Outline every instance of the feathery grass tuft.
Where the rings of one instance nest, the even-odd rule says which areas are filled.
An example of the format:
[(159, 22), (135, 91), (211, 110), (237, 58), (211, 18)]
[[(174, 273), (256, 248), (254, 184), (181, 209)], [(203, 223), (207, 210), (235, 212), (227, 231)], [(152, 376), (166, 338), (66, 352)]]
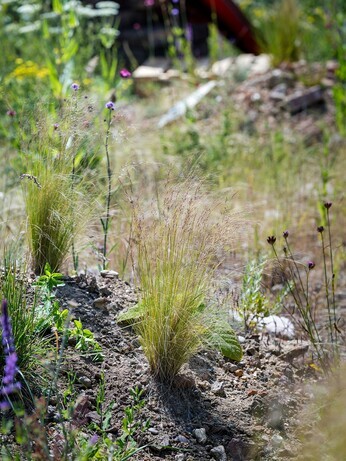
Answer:
[(81, 114), (76, 99), (65, 111), (60, 114), (61, 124), (54, 124), (53, 119), (42, 114), (38, 115), (39, 122), (37, 127), (28, 127), (27, 146), (24, 156), (26, 171), (21, 175), (24, 192), (28, 226), (27, 235), (33, 261), (33, 267), (36, 274), (42, 273), (47, 262), (50, 266), (53, 272), (60, 269), (75, 239), (81, 232), (89, 218), (93, 199), (90, 200), (91, 191), (87, 184), (90, 180), (86, 171), (87, 165), (83, 165), (83, 159), (88, 158), (88, 152), (85, 143), (85, 138), (89, 135), (89, 131), (78, 127), (84, 126), (80, 121)]
[(204, 345), (219, 342), (220, 349), (226, 350), (237, 359), (241, 359), (241, 349), (228, 323), (224, 323), (225, 333), (217, 332), (221, 324), (218, 313), (207, 305), (206, 298), (212, 285), (214, 274), (224, 250), (234, 245), (238, 221), (227, 208), (221, 209), (211, 200), (198, 183), (188, 181), (176, 186), (168, 186), (158, 195), (163, 200), (151, 206), (141, 205), (137, 202), (134, 206), (134, 240), (137, 252), (137, 269), (140, 285), (140, 309), (141, 315), (135, 327), (148, 360), (153, 374), (162, 381), (171, 381), (180, 370), (183, 364)]

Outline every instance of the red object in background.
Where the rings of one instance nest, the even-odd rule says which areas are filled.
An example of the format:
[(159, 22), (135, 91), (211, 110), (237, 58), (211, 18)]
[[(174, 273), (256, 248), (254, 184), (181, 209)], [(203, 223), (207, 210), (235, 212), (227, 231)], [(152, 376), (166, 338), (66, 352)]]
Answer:
[(220, 31), (224, 36), (232, 40), (238, 48), (247, 53), (251, 53), (256, 55), (260, 53), (259, 46), (251, 29), (250, 23), (237, 5), (232, 0), (187, 0), (186, 4), (189, 13), (189, 21), (194, 22), (195, 18), (199, 21), (204, 19), (209, 22), (214, 11), (217, 19), (217, 24)]

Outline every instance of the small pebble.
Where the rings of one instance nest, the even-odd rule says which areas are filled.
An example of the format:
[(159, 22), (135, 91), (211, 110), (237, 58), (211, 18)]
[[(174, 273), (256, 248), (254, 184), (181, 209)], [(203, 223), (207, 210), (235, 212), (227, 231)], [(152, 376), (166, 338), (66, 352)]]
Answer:
[(223, 445), (219, 445), (221, 446), (214, 447), (210, 452), (213, 458), (217, 461), (227, 461), (227, 458), (224, 446)]
[(157, 429), (153, 428), (149, 428), (148, 431), (149, 432), (154, 435), (158, 435), (159, 433), (159, 431)]
[(113, 279), (117, 279), (119, 277), (119, 273), (113, 270), (102, 270), (100, 273), (103, 278)]
[(203, 444), (205, 444), (207, 440), (206, 432), (205, 428), (198, 428), (200, 429), (195, 429), (193, 433), (198, 443)]
[(95, 299), (93, 303), (93, 306), (97, 308), (104, 308), (106, 305), (108, 301), (108, 299), (104, 297), (100, 297), (100, 298)]
[(222, 397), (226, 397), (226, 393), (224, 388), (224, 384), (225, 383), (216, 381), (212, 384), (211, 388), (211, 392), (215, 395)]

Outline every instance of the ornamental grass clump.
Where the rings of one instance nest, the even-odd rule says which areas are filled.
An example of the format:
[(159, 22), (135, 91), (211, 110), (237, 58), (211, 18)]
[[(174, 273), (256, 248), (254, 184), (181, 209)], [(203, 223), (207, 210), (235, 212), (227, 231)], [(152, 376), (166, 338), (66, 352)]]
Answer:
[[(166, 185), (159, 194), (157, 202), (150, 205), (134, 202), (133, 239), (136, 252), (136, 271), (138, 275), (140, 288), (140, 300), (138, 306), (132, 311), (132, 317), (135, 321), (135, 329), (139, 335), (140, 341), (154, 376), (163, 381), (171, 381), (190, 358), (204, 346), (208, 345), (220, 349), (223, 354), (236, 360), (241, 360), (241, 348), (233, 331), (227, 321), (227, 314), (218, 310), (213, 309), (207, 300), (214, 282), (214, 276), (222, 255), (234, 245), (240, 220), (225, 207), (222, 208), (208, 197), (199, 184), (188, 181), (175, 186)], [(129, 319), (131, 313), (127, 313)]]
[[(84, 122), (85, 112), (83, 106), (79, 107), (76, 94), (72, 94), (72, 100), (66, 103), (66, 108), (62, 109), (59, 115), (60, 123), (54, 123), (57, 117), (44, 113), (37, 116), (38, 122), (27, 127), (28, 133), (24, 133), (23, 163), (22, 180), (27, 218), (27, 232), (29, 247), (31, 251), (33, 268), (36, 274), (42, 274), (47, 262), (54, 272), (60, 269), (72, 246), (74, 263), (77, 255), (74, 249), (75, 238), (80, 235), (86, 224), (90, 219), (90, 214), (94, 201), (92, 194), (92, 189), (88, 172), (88, 166), (83, 163), (92, 149), (89, 125)], [(88, 138), (90, 143), (85, 142)]]

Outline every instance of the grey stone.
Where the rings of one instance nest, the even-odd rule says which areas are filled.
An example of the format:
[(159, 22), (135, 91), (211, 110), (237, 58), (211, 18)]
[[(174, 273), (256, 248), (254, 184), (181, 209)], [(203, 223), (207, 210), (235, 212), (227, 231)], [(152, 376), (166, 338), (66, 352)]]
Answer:
[(108, 300), (106, 299), (108, 298), (102, 297), (95, 299), (93, 303), (93, 306), (97, 308), (104, 308), (107, 304)]
[(93, 422), (97, 424), (100, 424), (101, 422), (101, 418), (99, 414), (95, 411), (90, 411), (90, 412), (86, 414), (86, 417), (90, 419)]
[(88, 389), (92, 387), (92, 380), (85, 376), (80, 376), (78, 379), (78, 383), (82, 385), (83, 387)]
[(277, 448), (281, 446), (283, 442), (283, 437), (278, 434), (274, 434), (271, 439), (271, 443), (273, 447), (273, 448)]
[(221, 446), (214, 447), (210, 452), (213, 458), (217, 461), (227, 461), (227, 458), (224, 446), (223, 445), (219, 445)]
[(149, 432), (154, 435), (158, 435), (159, 433), (160, 432), (156, 429), (152, 427), (148, 429), (148, 433)]
[(205, 428), (197, 428), (199, 429), (195, 429), (193, 433), (198, 443), (203, 444), (205, 444), (207, 441), (206, 431)]
[(239, 367), (235, 364), (228, 362), (226, 362), (223, 367), (225, 371), (232, 373), (234, 373), (238, 368)]
[(102, 270), (100, 273), (103, 278), (114, 279), (118, 279), (119, 275), (119, 273), (113, 270)]
[(189, 438), (188, 440), (185, 436), (181, 435), (177, 435), (179, 436), (175, 437), (174, 441), (181, 443), (190, 443)]
[(226, 397), (226, 393), (224, 388), (224, 384), (225, 383), (216, 381), (212, 384), (211, 389), (211, 391), (214, 395), (222, 397)]
[(186, 458), (185, 454), (177, 454), (175, 457), (175, 461), (185, 461), (186, 459)]

